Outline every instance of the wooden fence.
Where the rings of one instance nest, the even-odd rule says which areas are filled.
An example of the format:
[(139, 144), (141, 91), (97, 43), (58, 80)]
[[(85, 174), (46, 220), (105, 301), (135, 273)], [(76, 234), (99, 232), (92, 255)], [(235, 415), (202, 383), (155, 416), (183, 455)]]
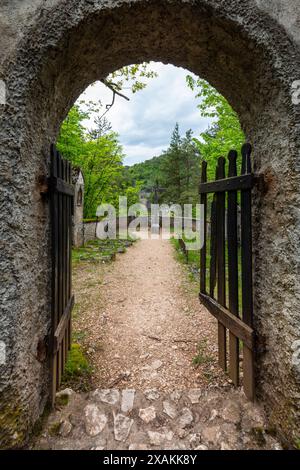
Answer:
[[(223, 370), (229, 372), (230, 377), (235, 385), (239, 385), (240, 375), (240, 348), (242, 344), (243, 376), (243, 386), (246, 395), (250, 400), (254, 400), (254, 340), (252, 290), (252, 253), (251, 192), (255, 179), (251, 169), (251, 147), (248, 143), (242, 147), (242, 166), (241, 175), (237, 176), (237, 151), (231, 151), (228, 156), (228, 172), (226, 177), (226, 161), (224, 157), (219, 157), (216, 173), (216, 180), (212, 182), (207, 182), (207, 162), (202, 163), (202, 180), (200, 186), (201, 202), (204, 206), (204, 243), (200, 257), (200, 300), (218, 320), (218, 341), (219, 363)], [(211, 212), (211, 226), (210, 241), (207, 236), (208, 198), (212, 193)], [(239, 237), (237, 219), (239, 198), (241, 207), (240, 248), (238, 241)], [(227, 238), (225, 234), (225, 213), (227, 218)], [(208, 253), (211, 257), (208, 265)]]

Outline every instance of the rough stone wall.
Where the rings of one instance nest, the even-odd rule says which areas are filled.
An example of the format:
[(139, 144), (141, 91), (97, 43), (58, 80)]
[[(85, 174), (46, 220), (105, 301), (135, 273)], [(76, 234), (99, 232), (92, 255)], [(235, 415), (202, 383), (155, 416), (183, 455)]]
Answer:
[(300, 229), (299, 193), (300, 107), (292, 102), (291, 87), (300, 77), (300, 4), (291, 0), (159, 0), (22, 0), (5, 0), (0, 3), (0, 80), (4, 80), (7, 88), (7, 105), (0, 105), (0, 214), (1, 245), (0, 330), (7, 352), (7, 362), (0, 366), (0, 447), (19, 446), (43, 410), (48, 397), (49, 359), (44, 353), (44, 338), (50, 331), (50, 283), (51, 279), (49, 213), (48, 201), (40, 196), (39, 179), (49, 171), (49, 144), (55, 139), (61, 122), (71, 105), (88, 84), (125, 65), (151, 59), (185, 67), (209, 81), (225, 95), (239, 114), (243, 126), (255, 149), (255, 170), (265, 174), (269, 190), (264, 196), (256, 192), (254, 204), (254, 241), (255, 323), (258, 335), (257, 373), (258, 397), (265, 405), (271, 422), (291, 444), (299, 437), (299, 389), (300, 373), (295, 356), (300, 324), (299, 310), (300, 290), (299, 285)]

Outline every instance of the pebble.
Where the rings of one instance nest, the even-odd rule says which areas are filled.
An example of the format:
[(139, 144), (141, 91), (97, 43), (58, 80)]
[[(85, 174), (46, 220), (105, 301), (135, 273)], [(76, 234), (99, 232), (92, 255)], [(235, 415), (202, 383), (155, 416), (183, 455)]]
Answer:
[(172, 419), (176, 418), (177, 414), (177, 410), (175, 405), (169, 401), (164, 401), (163, 404), (163, 412), (167, 415)]
[(164, 441), (172, 441), (174, 434), (172, 431), (166, 431), (163, 433), (151, 431), (148, 431), (148, 435), (150, 440), (151, 445), (158, 446), (162, 445), (166, 442)]
[(140, 409), (139, 412), (139, 416), (144, 422), (148, 424), (149, 423), (156, 419), (156, 411), (153, 405), (149, 407), (144, 409)]
[(183, 408), (182, 410), (179, 418), (178, 421), (179, 426), (184, 429), (189, 426), (193, 421), (194, 420), (193, 415), (190, 409), (188, 408)]
[(156, 389), (146, 389), (144, 393), (145, 396), (147, 400), (152, 401), (158, 400), (160, 397), (160, 392)]
[(190, 400), (192, 404), (197, 404), (201, 401), (200, 400), (202, 394), (201, 389), (192, 389), (187, 392), (187, 393)]

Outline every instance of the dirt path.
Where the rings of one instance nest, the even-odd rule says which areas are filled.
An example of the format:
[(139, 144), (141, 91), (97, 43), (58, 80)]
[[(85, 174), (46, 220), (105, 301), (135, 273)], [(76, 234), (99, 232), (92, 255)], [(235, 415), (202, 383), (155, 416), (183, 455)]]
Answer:
[[(215, 384), (226, 383), (227, 379), (217, 367), (216, 344), (216, 321), (200, 304), (197, 295), (198, 287), (196, 283), (189, 281), (187, 274), (175, 258), (175, 252), (169, 241), (140, 240), (124, 254), (118, 256), (117, 261), (105, 269), (94, 267), (91, 280), (88, 272), (89, 287), (86, 288), (86, 269), (78, 270), (75, 277), (74, 286), (77, 300), (81, 306), (81, 318), (76, 327), (83, 328), (87, 333), (86, 341), (91, 345), (90, 350), (94, 370), (93, 385), (97, 387), (113, 386), (137, 388), (141, 390), (152, 387), (171, 392), (175, 388), (190, 388)], [(94, 300), (91, 306), (87, 306), (84, 298)], [(98, 288), (97, 299), (94, 299), (94, 292)], [(102, 276), (102, 283), (97, 279)]]
[[(86, 393), (76, 393), (68, 388), (57, 395), (56, 409), (49, 416), (41, 434), (33, 445), (34, 449), (90, 449), (94, 450), (185, 449), (205, 450), (210, 449), (281, 449), (280, 445), (268, 432), (263, 412), (256, 406), (248, 402), (240, 389), (234, 389), (217, 367), (215, 321), (199, 303), (197, 299), (198, 285), (189, 281), (184, 268), (174, 259), (174, 250), (168, 241), (139, 241), (123, 255), (118, 256), (117, 261), (108, 266), (86, 264), (78, 266), (75, 271), (74, 288), (77, 298), (74, 323), (76, 336), (81, 339), (88, 348), (94, 368), (90, 391)], [(198, 367), (191, 363), (196, 356)]]

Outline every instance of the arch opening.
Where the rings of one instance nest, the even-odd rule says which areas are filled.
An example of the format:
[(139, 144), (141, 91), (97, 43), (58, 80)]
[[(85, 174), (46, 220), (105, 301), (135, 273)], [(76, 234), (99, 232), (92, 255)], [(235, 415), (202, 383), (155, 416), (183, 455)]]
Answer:
[[(3, 213), (5, 232), (4, 241), (5, 273), (9, 282), (3, 305), (9, 361), (4, 370), (3, 407), (6, 435), (3, 440), (5, 446), (12, 442), (13, 426), (9, 421), (12, 403), (21, 409), (22, 422), (18, 439), (22, 441), (27, 430), (37, 418), (46, 403), (49, 375), (48, 362), (37, 360), (33, 345), (47, 335), (49, 326), (50, 270), (49, 206), (41, 197), (37, 181), (49, 172), (49, 145), (56, 139), (60, 125), (74, 101), (89, 84), (126, 65), (152, 60), (181, 66), (206, 79), (225, 96), (239, 115), (247, 137), (254, 145), (255, 171), (264, 174), (269, 186), (266, 195), (256, 194), (254, 212), (254, 246), (255, 320), (258, 336), (257, 373), (258, 395), (267, 406), (271, 422), (279, 423), (286, 414), (281, 434), (295, 440), (297, 431), (297, 371), (292, 365), (292, 346), (298, 338), (296, 333), (299, 287), (297, 280), (299, 235), (298, 213), (299, 191), (298, 151), (299, 147), (299, 109), (291, 103), (290, 87), (300, 71), (298, 46), (269, 12), (258, 8), (256, 2), (222, 2), (216, 1), (174, 2), (149, 1), (121, 2), (117, 6), (96, 2), (71, 2), (62, 8), (61, 2), (39, 12), (28, 25), (22, 24), (24, 34), (16, 39), (13, 48), (8, 50), (3, 67), (8, 90), (8, 103), (1, 117), (1, 135), (4, 145), (4, 181), (6, 202)], [(27, 371), (26, 386), (23, 380), (24, 359)], [(274, 357), (279, 366), (275, 376), (273, 365)], [(24, 265), (33, 274), (24, 277)], [(11, 235), (14, 243), (7, 242)]]

